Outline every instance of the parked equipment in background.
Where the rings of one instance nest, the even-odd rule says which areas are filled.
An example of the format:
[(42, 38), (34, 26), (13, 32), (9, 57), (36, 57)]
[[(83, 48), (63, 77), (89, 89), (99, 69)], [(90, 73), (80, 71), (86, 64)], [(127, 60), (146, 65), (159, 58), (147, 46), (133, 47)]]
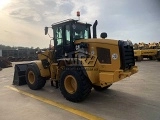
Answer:
[(36, 51), (38, 50), (34, 49), (27, 49), (23, 48), (25, 49), (15, 49), (17, 50), (13, 49), (10, 49), (6, 50), (8, 49), (1, 50), (2, 52), (2, 56), (6, 58), (10, 61), (13, 62), (24, 61), (28, 61), (37, 60), (37, 56)]
[(6, 58), (2, 57), (0, 57), (0, 68), (2, 69), (3, 68), (12, 67), (12, 63)]
[(156, 58), (159, 62), (160, 61), (160, 42), (156, 44), (157, 47), (157, 51)]
[(133, 46), (134, 50), (134, 57), (136, 61), (141, 61), (142, 60), (141, 51), (139, 48), (138, 44), (136, 42)]
[(143, 60), (143, 58), (146, 58), (152, 60), (156, 60), (157, 50), (158, 50), (157, 47), (157, 43), (151, 43), (147, 44), (142, 42), (143, 43), (137, 43), (139, 44), (135, 43), (134, 46), (134, 55), (136, 60), (139, 61)]

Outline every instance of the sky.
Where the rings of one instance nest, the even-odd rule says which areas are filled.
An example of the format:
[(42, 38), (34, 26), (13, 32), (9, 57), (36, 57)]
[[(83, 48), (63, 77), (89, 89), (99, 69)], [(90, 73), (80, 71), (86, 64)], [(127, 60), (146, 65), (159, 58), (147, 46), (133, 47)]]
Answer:
[(160, 0), (0, 0), (0, 44), (12, 46), (35, 47), (45, 48), (49, 46), (50, 40), (49, 36), (44, 36), (44, 26), (49, 26), (50, 27), (53, 23), (67, 19), (77, 19), (76, 12), (80, 11), (81, 14), (80, 19), (81, 22), (89, 23), (93, 24), (95, 20), (98, 20), (97, 31), (97, 36), (99, 37), (101, 32), (107, 32), (108, 38), (112, 39), (123, 40), (130, 40), (134, 43), (145, 42), (145, 43), (154, 42), (160, 42)]

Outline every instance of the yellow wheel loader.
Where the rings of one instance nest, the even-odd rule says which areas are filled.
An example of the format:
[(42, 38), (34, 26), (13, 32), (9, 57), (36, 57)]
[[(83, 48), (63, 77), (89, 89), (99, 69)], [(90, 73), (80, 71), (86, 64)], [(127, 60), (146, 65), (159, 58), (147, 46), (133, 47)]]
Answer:
[[(91, 24), (80, 22), (76, 20), (70, 19), (68, 20), (62, 21), (51, 25), (51, 29), (53, 30), (53, 38), (54, 46), (50, 48), (43, 52), (39, 51), (38, 56), (39, 59), (40, 60), (25, 64), (19, 64), (15, 65), (15, 70), (13, 84), (18, 85), (22, 85), (27, 83), (30, 88), (31, 89), (35, 90), (43, 88), (46, 82), (46, 80), (50, 79), (53, 85), (60, 89), (63, 96), (68, 100), (74, 102), (78, 102), (82, 101), (87, 98), (90, 93), (92, 88), (96, 90), (100, 91), (104, 90), (108, 88), (115, 82), (119, 81), (136, 73), (139, 70), (135, 64), (133, 46), (131, 41), (116, 40), (110, 39), (106, 39), (108, 33), (101, 33), (101, 38), (97, 38), (96, 31), (97, 19), (93, 25), (93, 35), (92, 39), (90, 30)], [(45, 27), (45, 34), (48, 34), (48, 28), (50, 27)]]
[(160, 42), (156, 44), (157, 51), (156, 58), (159, 62), (160, 60)]
[(136, 60), (137, 61), (141, 61), (143, 59), (141, 55), (141, 50), (134, 50), (134, 57)]
[[(143, 60), (143, 58), (149, 58), (151, 60), (155, 60), (156, 58), (157, 51), (156, 47), (156, 43), (152, 43), (146, 44), (142, 42), (143, 43), (139, 43), (138, 48), (140, 49), (137, 50), (137, 54), (138, 52), (139, 50), (139, 52), (141, 55), (141, 60)], [(136, 53), (136, 50), (135, 51)]]
[(134, 57), (136, 61), (141, 61), (143, 59), (141, 55), (141, 50), (139, 48), (138, 44), (136, 42), (133, 46), (134, 50)]

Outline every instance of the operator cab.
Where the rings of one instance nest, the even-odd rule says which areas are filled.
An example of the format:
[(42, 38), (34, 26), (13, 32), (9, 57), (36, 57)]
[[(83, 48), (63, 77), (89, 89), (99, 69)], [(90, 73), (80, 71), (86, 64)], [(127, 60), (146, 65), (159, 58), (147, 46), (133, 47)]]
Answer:
[(91, 24), (83, 23), (79, 22), (76, 20), (70, 19), (72, 20), (67, 20), (53, 24), (52, 25), (53, 33), (54, 39), (53, 37), (54, 43), (55, 54), (56, 59), (59, 59), (63, 57), (65, 53), (68, 53), (76, 50), (75, 49), (74, 41), (82, 39), (87, 39), (91, 38), (91, 34), (90, 29)]

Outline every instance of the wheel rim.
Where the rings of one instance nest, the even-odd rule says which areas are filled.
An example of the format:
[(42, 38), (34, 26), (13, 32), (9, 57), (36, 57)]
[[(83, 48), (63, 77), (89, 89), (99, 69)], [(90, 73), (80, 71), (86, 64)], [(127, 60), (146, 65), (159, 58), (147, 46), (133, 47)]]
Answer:
[(29, 71), (28, 74), (28, 80), (30, 84), (34, 84), (35, 80), (35, 75), (33, 71)]
[(73, 94), (76, 92), (77, 88), (77, 82), (75, 78), (73, 76), (70, 75), (66, 76), (66, 77), (64, 81), (64, 84), (65, 88), (68, 93)]

